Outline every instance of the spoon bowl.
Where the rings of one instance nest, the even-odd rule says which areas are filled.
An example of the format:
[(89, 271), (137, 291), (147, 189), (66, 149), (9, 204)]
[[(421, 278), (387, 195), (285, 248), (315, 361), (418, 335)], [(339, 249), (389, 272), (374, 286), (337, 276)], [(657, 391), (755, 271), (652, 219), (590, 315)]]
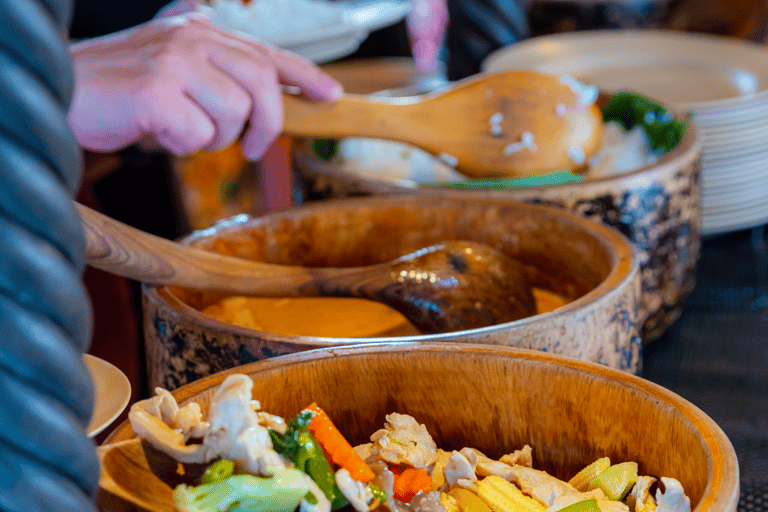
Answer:
[(261, 263), (218, 254), (169, 241), (130, 227), (82, 205), (78, 205), (87, 240), (86, 262), (93, 267), (149, 284), (174, 286), (258, 296), (340, 296), (364, 298), (384, 303), (401, 313), (422, 332), (438, 333), (483, 327), (516, 320), (535, 314), (535, 303), (521, 265), (499, 251), (477, 242), (450, 241), (430, 246), (385, 263), (352, 268), (319, 268)]

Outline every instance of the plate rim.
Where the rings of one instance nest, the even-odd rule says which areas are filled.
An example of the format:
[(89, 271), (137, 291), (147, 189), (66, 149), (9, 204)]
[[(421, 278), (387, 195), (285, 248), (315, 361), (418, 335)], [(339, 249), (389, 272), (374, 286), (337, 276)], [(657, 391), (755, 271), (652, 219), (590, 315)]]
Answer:
[[(486, 72), (501, 70), (500, 62), (511, 55), (530, 53), (539, 56), (539, 63), (532, 69), (537, 69), (547, 62), (537, 48), (544, 48), (549, 55), (557, 55), (556, 45), (582, 44), (591, 40), (595, 41), (595, 47), (610, 47), (610, 40), (621, 40), (624, 45), (628, 39), (632, 39), (637, 43), (633, 46), (644, 45), (661, 50), (662, 44), (671, 44), (678, 43), (715, 46), (738, 52), (753, 53), (768, 62), (768, 55), (763, 46), (744, 40), (711, 34), (685, 32), (666, 29), (602, 29), (560, 33), (534, 37), (500, 48), (486, 57), (481, 64), (481, 69)], [(753, 94), (712, 100), (687, 102), (670, 102), (673, 107), (682, 110), (711, 109), (737, 106), (741, 104), (768, 98), (768, 73), (759, 68), (764, 74), (765, 86)]]
[(109, 372), (110, 377), (116, 379), (120, 382), (121, 392), (119, 400), (112, 405), (109, 413), (104, 413), (106, 418), (99, 423), (95, 423), (97, 416), (96, 412), (99, 407), (106, 407), (103, 402), (99, 403), (98, 399), (98, 395), (95, 394), (93, 410), (87, 429), (87, 435), (92, 438), (105, 430), (126, 408), (130, 399), (132, 390), (130, 382), (125, 373), (113, 364), (99, 357), (87, 353), (83, 355), (83, 360), (95, 387), (98, 385), (93, 369), (95, 367), (101, 368), (104, 371)]

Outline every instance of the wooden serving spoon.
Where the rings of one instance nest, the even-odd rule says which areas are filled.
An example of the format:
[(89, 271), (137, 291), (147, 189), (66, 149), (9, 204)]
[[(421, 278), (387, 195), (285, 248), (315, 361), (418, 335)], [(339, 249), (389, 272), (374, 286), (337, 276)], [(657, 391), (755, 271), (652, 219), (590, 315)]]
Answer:
[(400, 312), (419, 330), (426, 333), (448, 332), (488, 326), (515, 320), (535, 314), (535, 303), (520, 264), (493, 248), (474, 242), (450, 241), (423, 249), (386, 263), (353, 268), (319, 268), (270, 264), (226, 256), (169, 241), (128, 226), (84, 206), (77, 204), (86, 236), (86, 263), (111, 273), (150, 284), (175, 286), (194, 289), (223, 291), (245, 295), (285, 297), (300, 296), (343, 296), (364, 298), (384, 303)]
[(329, 138), (360, 137), (392, 140), (411, 144), (439, 157), (470, 178), (537, 175), (559, 170), (574, 170), (584, 166), (590, 157), (598, 151), (602, 136), (603, 122), (601, 112), (588, 96), (596, 96), (596, 88), (581, 90), (578, 83), (572, 79), (529, 71), (520, 70), (480, 75), (457, 82), (449, 88), (420, 96), (401, 98), (347, 95), (332, 103), (316, 103), (288, 93), (283, 95), (285, 114), (283, 131), (291, 135)]

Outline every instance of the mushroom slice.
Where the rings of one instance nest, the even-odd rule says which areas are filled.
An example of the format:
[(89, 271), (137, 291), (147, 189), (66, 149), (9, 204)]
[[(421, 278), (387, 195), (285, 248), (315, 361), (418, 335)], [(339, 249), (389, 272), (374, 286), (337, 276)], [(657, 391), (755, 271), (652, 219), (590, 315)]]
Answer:
[(189, 438), (194, 435), (198, 437), (206, 433), (209, 425), (203, 421), (198, 404), (189, 404), (180, 410), (175, 399), (166, 389), (156, 388), (156, 396), (149, 399), (142, 400), (133, 404), (129, 412), (128, 418), (134, 431), (141, 438), (146, 440), (156, 449), (183, 463), (206, 463), (214, 457), (209, 458), (205, 447), (200, 444), (186, 444)]
[(503, 456), (498, 460), (501, 462), (511, 466), (515, 465), (519, 465), (528, 467), (532, 467), (532, 447), (526, 444), (522, 449), (513, 451), (515, 452)]
[(484, 477), (494, 475), (506, 479), (504, 480), (512, 481), (513, 477), (512, 466), (499, 461), (494, 460), (488, 457), (478, 450), (473, 448), (469, 448), (476, 454), (476, 461), (475, 470), (477, 475)]
[(547, 507), (551, 506), (556, 499), (571, 494), (579, 494), (579, 491), (569, 484), (545, 472), (524, 466), (519, 465), (511, 466), (512, 482), (517, 484), (524, 493), (532, 497)]
[(246, 375), (234, 374), (227, 377), (218, 388), (211, 401), (208, 419), (210, 427), (203, 441), (207, 450), (223, 458), (241, 462), (249, 472), (263, 476), (271, 476), (270, 468), (286, 469), (286, 463), (274, 449), (267, 429), (260, 424), (258, 415), (251, 408), (253, 381)]
[(368, 512), (370, 503), (373, 501), (374, 497), (370, 490), (369, 486), (360, 481), (353, 479), (348, 471), (342, 468), (337, 471), (335, 475), (336, 484), (341, 492), (357, 512)]
[(656, 502), (650, 492), (650, 488), (656, 481), (655, 477), (645, 476), (639, 476), (637, 481), (630, 492), (626, 496), (625, 501), (631, 510), (635, 512), (650, 512), (656, 509)]
[[(475, 466), (464, 453), (457, 451), (453, 451), (450, 456), (443, 470), (445, 480), (449, 486), (456, 485), (461, 480), (473, 482), (477, 481), (475, 470)], [(467, 482), (463, 482), (462, 487), (466, 487)]]
[(656, 504), (657, 502), (656, 512), (690, 512), (690, 499), (685, 495), (684, 490), (680, 482), (674, 478), (666, 477), (661, 477), (661, 481), (666, 490), (662, 493), (660, 489), (656, 489)]

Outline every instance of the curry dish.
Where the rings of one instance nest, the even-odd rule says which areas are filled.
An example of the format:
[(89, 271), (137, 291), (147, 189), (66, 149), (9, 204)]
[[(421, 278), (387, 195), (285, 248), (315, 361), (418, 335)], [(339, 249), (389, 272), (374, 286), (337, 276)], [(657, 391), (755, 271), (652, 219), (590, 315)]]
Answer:
[[(296, 298), (268, 298), (233, 296), (224, 299), (204, 309), (204, 314), (220, 321), (252, 329), (285, 335), (291, 335), (346, 338), (419, 335), (419, 331), (400, 313), (383, 304), (364, 299), (323, 297), (319, 298), (304, 297)], [(537, 313), (542, 314), (564, 306), (567, 302), (563, 297), (544, 289), (532, 288), (536, 303)]]

